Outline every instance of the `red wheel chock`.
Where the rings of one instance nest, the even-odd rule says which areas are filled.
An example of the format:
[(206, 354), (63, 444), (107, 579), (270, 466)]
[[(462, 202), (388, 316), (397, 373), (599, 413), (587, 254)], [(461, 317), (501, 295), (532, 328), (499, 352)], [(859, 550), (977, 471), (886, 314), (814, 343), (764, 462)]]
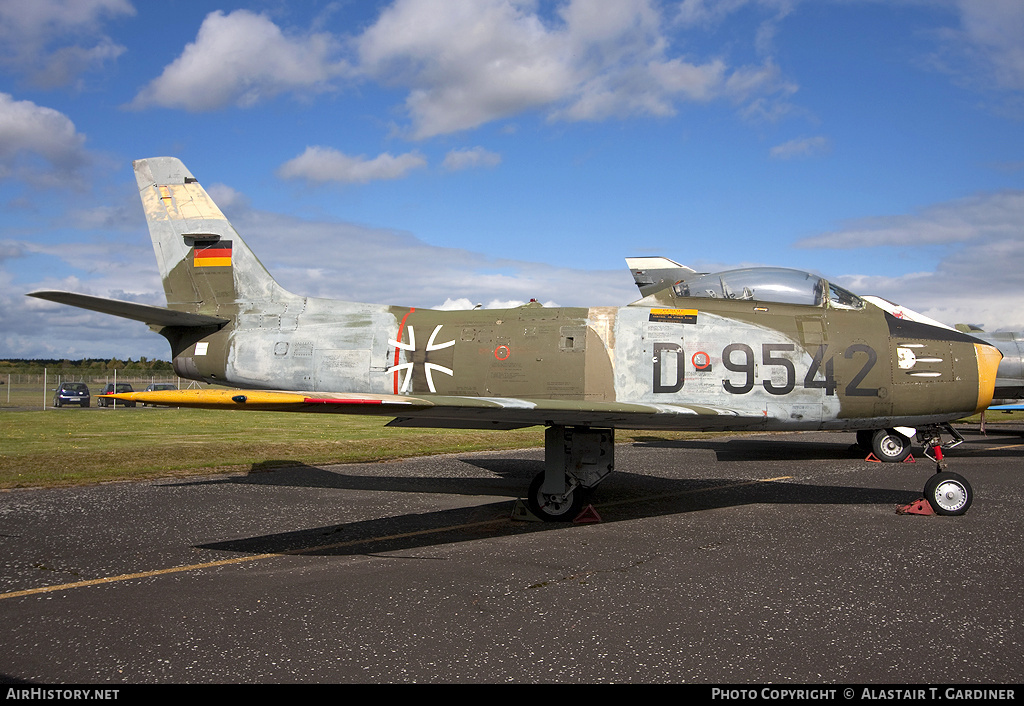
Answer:
[(912, 503), (905, 505), (897, 506), (896, 514), (908, 514), (923, 515), (927, 516), (934, 515), (934, 511), (926, 499), (920, 498)]
[[(882, 463), (882, 461), (876, 457), (873, 453), (869, 453), (865, 460), (869, 462), (878, 463)], [(916, 460), (911, 453), (900, 463), (916, 463)]]
[(599, 523), (604, 522), (592, 505), (588, 505), (572, 520), (573, 524), (594, 523)]

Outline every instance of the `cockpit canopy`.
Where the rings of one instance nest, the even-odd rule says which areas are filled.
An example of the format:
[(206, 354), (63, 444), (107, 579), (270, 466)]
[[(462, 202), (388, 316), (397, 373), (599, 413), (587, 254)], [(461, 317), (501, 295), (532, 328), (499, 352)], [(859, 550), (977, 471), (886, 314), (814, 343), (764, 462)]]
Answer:
[(674, 285), (672, 290), (676, 297), (695, 297), (746, 300), (815, 306), (822, 306), (827, 292), (828, 302), (833, 308), (856, 309), (864, 308), (864, 301), (849, 291), (829, 283), (821, 277), (807, 272), (783, 268), (746, 268), (708, 274), (697, 274)]

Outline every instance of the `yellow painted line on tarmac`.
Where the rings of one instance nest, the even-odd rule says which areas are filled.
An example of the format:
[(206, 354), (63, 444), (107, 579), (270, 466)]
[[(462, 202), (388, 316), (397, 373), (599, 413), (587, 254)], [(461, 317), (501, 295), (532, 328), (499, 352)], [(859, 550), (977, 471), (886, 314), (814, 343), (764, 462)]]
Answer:
[(1024, 447), (1024, 444), (1014, 444), (1010, 445), (1004, 445), (979, 448), (969, 448), (961, 449), (960, 447), (956, 447), (950, 451), (973, 453), (981, 453), (985, 452), (1019, 448)]
[(0, 600), (31, 595), (157, 576), (262, 560), (287, 555), (295, 555), (381, 541), (386, 541), (462, 529), (476, 528), (509, 521), (508, 517), (498, 519), (391, 535), (353, 540), (308, 548), (246, 556), (142, 572), (133, 573), (11, 592), (0, 594)]
[(1000, 450), (1019, 448), (1024, 447), (1024, 444), (1015, 444), (1011, 445), (991, 447), (984, 449), (985, 451)]
[[(307, 548), (281, 551), (193, 564), (162, 569), (132, 573), (4, 593), (0, 593), (0, 600), (125, 581), (263, 560), (288, 555), (297, 555), (383, 541), (401, 539), (457, 530), (477, 528), (509, 522), (511, 518), (503, 517), (496, 519), (384, 536), (352, 540)], [(723, 490), (763, 483), (791, 479), (792, 475), (761, 479), (684, 491), (632, 498), (614, 502), (600, 503), (599, 508), (663, 499), (719, 490)]]

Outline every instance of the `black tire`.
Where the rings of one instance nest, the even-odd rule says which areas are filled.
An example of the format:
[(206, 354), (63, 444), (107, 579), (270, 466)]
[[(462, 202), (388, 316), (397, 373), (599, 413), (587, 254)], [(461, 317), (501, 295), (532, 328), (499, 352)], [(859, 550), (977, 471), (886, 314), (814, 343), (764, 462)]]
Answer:
[(907, 437), (893, 429), (880, 429), (873, 434), (871, 446), (872, 451), (879, 460), (883, 462), (898, 463), (904, 461), (909, 455), (911, 451), (911, 440)]
[(956, 516), (965, 514), (973, 502), (973, 490), (969, 482), (957, 473), (945, 471), (936, 473), (929, 478), (924, 487), (924, 494), (936, 515)]
[(535, 516), (544, 521), (560, 521), (565, 522), (572, 521), (581, 511), (583, 504), (583, 490), (577, 487), (561, 498), (545, 495), (540, 490), (544, 480), (544, 473), (542, 472), (535, 477), (530, 485), (527, 498), (528, 507)]

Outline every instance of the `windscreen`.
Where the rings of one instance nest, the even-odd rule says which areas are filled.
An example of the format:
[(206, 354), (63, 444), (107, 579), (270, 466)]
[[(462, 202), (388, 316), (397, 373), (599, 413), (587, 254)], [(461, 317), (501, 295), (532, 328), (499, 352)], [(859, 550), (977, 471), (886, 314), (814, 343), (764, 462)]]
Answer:
[(680, 297), (696, 297), (750, 300), (817, 306), (822, 304), (826, 283), (822, 278), (807, 272), (781, 268), (748, 268), (703, 275), (694, 279), (682, 282), (673, 287), (675, 294)]

